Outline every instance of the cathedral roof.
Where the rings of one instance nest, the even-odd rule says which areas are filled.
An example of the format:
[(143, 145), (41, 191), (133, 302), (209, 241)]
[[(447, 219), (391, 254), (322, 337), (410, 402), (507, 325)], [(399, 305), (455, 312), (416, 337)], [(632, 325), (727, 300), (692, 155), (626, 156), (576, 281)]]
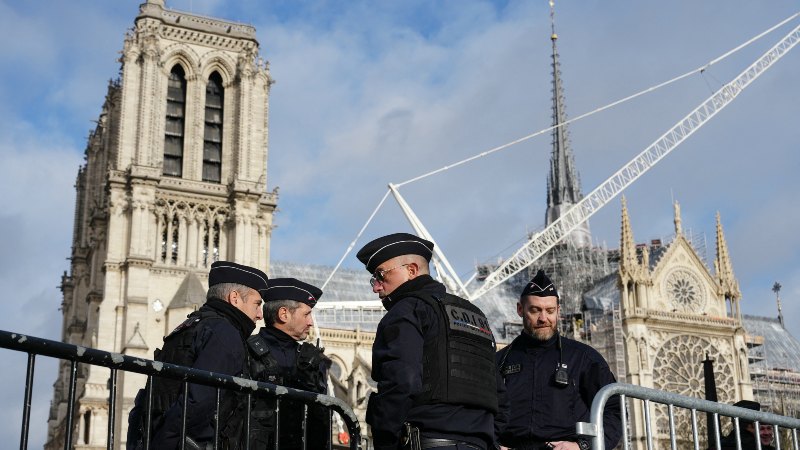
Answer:
[(204, 303), (206, 299), (206, 291), (196, 274), (189, 272), (184, 279), (178, 289), (175, 295), (170, 302), (168, 308), (173, 309), (187, 307), (193, 308), (198, 307)]
[[(515, 337), (516, 333), (512, 336), (508, 336), (506, 325), (510, 323), (519, 324), (521, 320), (517, 313), (516, 307), (520, 294), (521, 290), (514, 290), (514, 287), (508, 283), (504, 283), (489, 291), (474, 301), (474, 304), (480, 308), (488, 318), (496, 340), (503, 342), (510, 341), (509, 337)], [(481, 282), (474, 281), (467, 286), (469, 291), (474, 291)]]
[(788, 370), (800, 372), (800, 360), (798, 356), (800, 352), (800, 342), (787, 331), (781, 324), (778, 318), (744, 315), (743, 320), (745, 329), (750, 336), (760, 336), (764, 337), (763, 344), (750, 350), (751, 357), (756, 356), (762, 359), (751, 364), (751, 369), (778, 370)]
[[(339, 268), (325, 287), (323, 296), (319, 299), (321, 303), (328, 301), (373, 301), (378, 298), (371, 290), (369, 282), (370, 274), (363, 270), (356, 270)], [(282, 261), (274, 261), (270, 263), (269, 278), (295, 278), (320, 288), (322, 288), (334, 268), (330, 266), (304, 264)]]
[(615, 306), (619, 304), (621, 297), (620, 290), (618, 285), (619, 275), (616, 273), (612, 273), (597, 281), (593, 287), (583, 295), (583, 310), (611, 311)]

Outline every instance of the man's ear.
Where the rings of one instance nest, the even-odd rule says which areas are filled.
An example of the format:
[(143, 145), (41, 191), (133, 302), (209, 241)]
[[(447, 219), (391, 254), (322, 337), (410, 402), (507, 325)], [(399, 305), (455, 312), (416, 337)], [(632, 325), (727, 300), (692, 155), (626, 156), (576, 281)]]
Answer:
[(407, 266), (409, 268), (410, 274), (412, 278), (418, 275), (419, 271), (419, 266), (418, 264), (414, 262), (410, 262)]
[(279, 322), (283, 323), (287, 323), (289, 320), (290, 313), (288, 308), (286, 307), (280, 307), (278, 310), (277, 314), (277, 318)]
[(521, 301), (518, 301), (517, 304), (517, 313), (522, 319), (523, 315), (523, 307)]

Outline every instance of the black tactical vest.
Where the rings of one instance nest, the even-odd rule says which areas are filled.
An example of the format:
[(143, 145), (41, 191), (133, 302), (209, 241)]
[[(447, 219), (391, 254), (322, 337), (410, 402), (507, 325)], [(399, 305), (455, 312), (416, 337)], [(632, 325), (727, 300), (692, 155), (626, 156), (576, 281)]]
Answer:
[[(197, 358), (193, 343), (201, 322), (207, 320), (225, 320), (223, 316), (212, 310), (200, 310), (192, 313), (165, 338), (163, 348), (154, 350), (154, 360), (187, 367), (191, 367)], [(220, 426), (220, 436), (222, 447), (231, 449), (236, 448), (243, 426), (246, 415), (244, 409), (240, 406), (242, 394), (234, 392), (223, 391), (223, 396), (219, 408)], [(167, 410), (178, 398), (183, 389), (183, 381), (169, 378), (151, 377), (153, 398), (152, 415), (152, 430), (158, 428)], [(249, 377), (248, 364), (245, 362), (243, 377)], [(247, 353), (245, 348), (245, 358), (247, 358)]]
[[(294, 365), (290, 367), (281, 366), (271, 354), (267, 342), (259, 335), (254, 335), (248, 338), (248, 346), (251, 354), (250, 363), (250, 373), (255, 380), (317, 393), (325, 393), (327, 381), (324, 377), (322, 368), (328, 369), (329, 361), (320, 348), (305, 342), (298, 346)], [(254, 450), (274, 449), (276, 417), (276, 401), (270, 398), (256, 397), (253, 402), (250, 435), (250, 448)], [(285, 399), (280, 402), (280, 448), (290, 450), (302, 448), (303, 403)], [(312, 405), (308, 410), (308, 423), (312, 430), (308, 435), (308, 448), (327, 448), (329, 415), (326, 409)]]
[(248, 338), (248, 346), (252, 355), (250, 363), (250, 372), (253, 379), (270, 383), (317, 393), (323, 393), (326, 389), (326, 382), (323, 378), (321, 368), (327, 365), (328, 360), (319, 348), (311, 344), (304, 342), (298, 346), (294, 367), (281, 367), (270, 353), (267, 342), (259, 335), (254, 335)]
[[(212, 311), (195, 311), (189, 315), (185, 321), (179, 325), (168, 335), (164, 339), (163, 348), (154, 350), (154, 360), (189, 367), (195, 362), (196, 356), (193, 344), (198, 324), (203, 320), (223, 319), (220, 315)], [(183, 382), (178, 380), (168, 378), (152, 377), (153, 391), (153, 401), (152, 416), (155, 423), (178, 398)]]
[(488, 320), (479, 308), (466, 300), (451, 294), (445, 294), (443, 298), (428, 294), (423, 294), (416, 297), (426, 301), (437, 311), (439, 332), (435, 340), (426, 338), (423, 349), (423, 384), (422, 391), (415, 401), (415, 406), (433, 403), (444, 403), (462, 405), (489, 410), (495, 414), (498, 410), (496, 391), (495, 341)]

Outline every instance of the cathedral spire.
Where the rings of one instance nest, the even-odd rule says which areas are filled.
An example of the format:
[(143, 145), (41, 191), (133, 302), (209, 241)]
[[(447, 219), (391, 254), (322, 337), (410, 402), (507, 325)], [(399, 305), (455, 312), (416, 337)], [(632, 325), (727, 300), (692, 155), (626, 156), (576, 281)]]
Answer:
[[(553, 121), (552, 142), (552, 149), (548, 181), (546, 225), (550, 225), (583, 198), (578, 174), (575, 168), (573, 155), (569, 145), (568, 132), (565, 124), (566, 116), (564, 96), (561, 78), (559, 58), (557, 50), (557, 35), (555, 30), (554, 9), (554, 2), (550, 0), (550, 4), (552, 56), (552, 91), (553, 95), (552, 114)], [(588, 222), (584, 222), (581, 226), (570, 234), (567, 239), (577, 246), (586, 247), (591, 245), (591, 238)]]
[(633, 277), (637, 274), (639, 265), (636, 250), (636, 246), (629, 217), (625, 196), (623, 195), (621, 199), (622, 207), (621, 229), (620, 252), (620, 273)]
[(716, 253), (715, 266), (717, 279), (723, 295), (727, 298), (734, 300), (740, 299), (741, 295), (738, 284), (735, 277), (729, 255), (729, 253), (722, 226), (719, 212), (716, 213)]

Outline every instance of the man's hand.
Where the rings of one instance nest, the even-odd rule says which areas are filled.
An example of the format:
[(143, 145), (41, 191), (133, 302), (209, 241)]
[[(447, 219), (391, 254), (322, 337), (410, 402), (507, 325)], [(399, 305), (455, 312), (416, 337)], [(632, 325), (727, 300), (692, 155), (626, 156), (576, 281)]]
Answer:
[(549, 447), (554, 450), (581, 450), (578, 444), (574, 442), (568, 441), (553, 441), (548, 443)]

